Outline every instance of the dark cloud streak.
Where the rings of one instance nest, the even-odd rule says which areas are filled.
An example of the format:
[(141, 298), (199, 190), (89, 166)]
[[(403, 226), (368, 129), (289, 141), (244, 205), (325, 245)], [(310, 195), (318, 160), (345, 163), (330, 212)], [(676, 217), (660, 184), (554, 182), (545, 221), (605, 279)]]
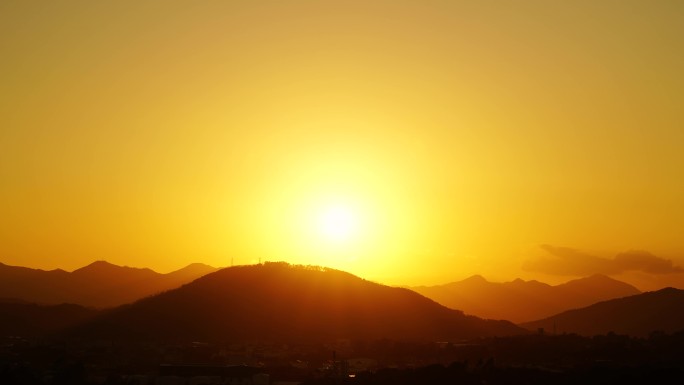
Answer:
[(551, 255), (528, 260), (523, 265), (523, 270), (539, 272), (556, 275), (583, 276), (597, 274), (613, 275), (628, 271), (640, 271), (652, 274), (667, 274), (684, 272), (682, 268), (674, 265), (672, 261), (658, 257), (646, 251), (630, 251), (617, 254), (613, 259), (598, 257), (571, 248), (548, 245), (540, 245), (542, 249)]

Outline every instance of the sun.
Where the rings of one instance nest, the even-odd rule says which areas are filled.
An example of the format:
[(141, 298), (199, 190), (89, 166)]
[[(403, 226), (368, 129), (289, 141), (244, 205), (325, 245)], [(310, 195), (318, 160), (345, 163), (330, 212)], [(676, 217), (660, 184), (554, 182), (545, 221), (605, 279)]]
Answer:
[(341, 205), (337, 205), (324, 208), (321, 212), (318, 219), (318, 228), (321, 234), (326, 240), (338, 243), (350, 241), (357, 235), (359, 223), (358, 222), (358, 215), (349, 207)]

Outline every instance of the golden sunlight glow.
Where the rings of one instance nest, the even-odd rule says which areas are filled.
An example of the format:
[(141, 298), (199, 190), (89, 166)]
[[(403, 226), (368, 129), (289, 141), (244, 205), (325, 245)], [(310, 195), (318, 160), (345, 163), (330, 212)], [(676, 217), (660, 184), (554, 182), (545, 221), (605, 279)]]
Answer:
[(319, 220), (319, 228), (321, 235), (325, 237), (327, 240), (335, 242), (344, 242), (349, 240), (356, 235), (358, 228), (358, 219), (354, 212), (348, 207), (339, 205), (326, 208), (321, 214)]
[(73, 7), (51, 2), (4, 1), (0, 3), (0, 181), (0, 263), (46, 269), (77, 269), (97, 259), (169, 272), (194, 262), (223, 266), (268, 260), (333, 267), (384, 283), (416, 285), (444, 283), (478, 273), (492, 280), (547, 279), (521, 267), (547, 244), (612, 253), (635, 248), (664, 256), (677, 256), (673, 263), (684, 266), (684, 178), (683, 123), (684, 1), (562, 2), (527, 0), (508, 2), (379, 0), (313, 1), (164, 1), (163, 8), (137, 1), (103, 2), (72, 0)]

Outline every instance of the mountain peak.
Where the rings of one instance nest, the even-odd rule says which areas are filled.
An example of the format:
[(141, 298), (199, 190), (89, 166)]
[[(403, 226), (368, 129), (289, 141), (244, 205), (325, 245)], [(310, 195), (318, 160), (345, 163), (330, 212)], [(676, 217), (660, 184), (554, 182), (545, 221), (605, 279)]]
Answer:
[(174, 271), (173, 273), (184, 271), (214, 271), (218, 269), (214, 267), (206, 264), (200, 263), (192, 263), (180, 269)]
[(584, 278), (582, 279), (591, 280), (597, 280), (610, 281), (614, 281), (616, 280), (607, 275), (599, 273), (595, 273), (597, 274), (594, 274)]
[(481, 275), (478, 274), (471, 276), (463, 280), (462, 282), (479, 283), (485, 283), (489, 282)]
[(615, 279), (609, 276), (602, 274), (594, 274), (590, 276), (569, 281), (563, 284), (559, 285), (559, 287), (574, 288), (581, 288), (584, 290), (592, 290), (599, 288), (602, 290), (619, 290), (625, 295), (637, 294), (642, 292), (635, 287), (627, 283)]
[(73, 272), (84, 271), (120, 270), (132, 270), (139, 271), (154, 272), (154, 270), (147, 268), (141, 268), (126, 266), (116, 265), (104, 260), (99, 260), (76, 270)]
[(202, 263), (192, 263), (188, 265), (184, 268), (197, 267), (208, 267), (213, 268), (212, 266)]
[(171, 272), (165, 275), (168, 277), (172, 277), (175, 279), (180, 279), (188, 282), (205, 275), (211, 273), (215, 272), (220, 269), (205, 264), (199, 263), (192, 263), (180, 269)]
[(103, 260), (99, 260), (80, 268), (73, 271), (73, 273), (82, 273), (88, 271), (95, 271), (110, 270), (118, 268), (121, 268), (121, 266), (115, 265)]
[(137, 268), (133, 267), (116, 265), (103, 260), (99, 260), (81, 268), (73, 271), (72, 274), (76, 276), (91, 277), (102, 277), (107, 275), (120, 274), (132, 274), (136, 276), (145, 276), (147, 277), (156, 276), (162, 275), (148, 268)]

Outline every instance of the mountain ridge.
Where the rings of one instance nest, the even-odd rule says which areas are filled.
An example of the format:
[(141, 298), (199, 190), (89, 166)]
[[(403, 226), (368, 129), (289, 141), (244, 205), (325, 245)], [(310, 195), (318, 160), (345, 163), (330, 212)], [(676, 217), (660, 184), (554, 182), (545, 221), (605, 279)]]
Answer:
[(408, 287), (448, 307), (462, 310), (468, 313), (491, 319), (506, 319), (518, 323), (544, 318), (574, 308), (583, 307), (603, 300), (617, 298), (641, 293), (636, 287), (601, 274), (597, 274), (556, 285), (551, 285), (534, 280), (526, 281), (519, 278), (512, 281), (499, 283), (488, 281), (478, 274), (462, 280), (441, 285)]
[(123, 306), (71, 331), (72, 335), (84, 338), (140, 339), (144, 338), (200, 340), (247, 340), (252, 339), (286, 341), (321, 340), (341, 338), (360, 339), (379, 339), (383, 338), (417, 340), (459, 339), (498, 335), (522, 334), (527, 332), (507, 321), (486, 320), (447, 308), (410, 290), (377, 284), (338, 270), (297, 266), (281, 263), (269, 263), (261, 265), (236, 266), (214, 272), (181, 287)]
[(70, 272), (59, 269), (51, 270), (34, 269), (0, 263), (0, 297), (12, 298), (38, 304), (52, 305), (64, 303), (71, 303), (91, 307), (103, 308), (119, 306), (154, 294), (180, 286), (217, 269), (203, 264), (191, 264), (183, 268), (164, 274), (156, 272), (148, 268), (138, 268), (116, 265), (106, 261), (99, 260)]
[(57, 332), (64, 328), (72, 327), (85, 322), (94, 318), (100, 313), (97, 310), (73, 304), (41, 305), (19, 301), (0, 301), (0, 337), (11, 336), (32, 337), (43, 336), (47, 334)]
[(573, 333), (589, 336), (611, 333), (626, 334), (639, 337), (645, 337), (654, 332), (672, 333), (684, 330), (684, 290), (668, 287), (660, 290), (647, 292), (626, 297), (599, 302), (583, 308), (569, 310), (547, 318), (521, 324), (525, 329), (534, 330), (542, 328), (549, 331), (554, 330), (558, 333)]

